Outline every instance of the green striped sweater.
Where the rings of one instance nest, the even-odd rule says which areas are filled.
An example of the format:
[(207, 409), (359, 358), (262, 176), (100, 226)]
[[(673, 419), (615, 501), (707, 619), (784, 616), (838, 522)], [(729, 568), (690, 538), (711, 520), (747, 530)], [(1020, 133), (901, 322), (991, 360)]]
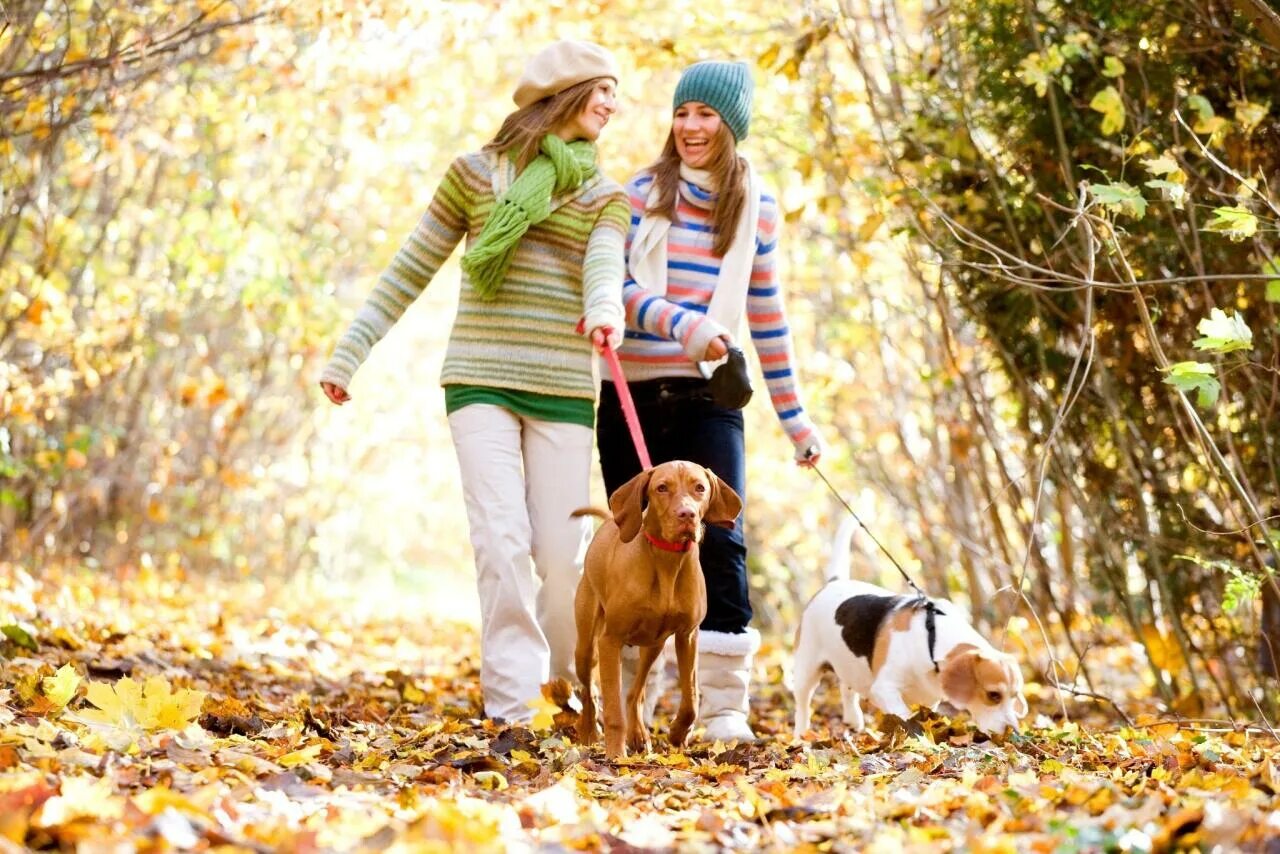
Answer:
[[(587, 331), (607, 324), (620, 332), (625, 324), (621, 298), (624, 242), (630, 219), (629, 203), (621, 187), (598, 172), (579, 187), (553, 199), (553, 214), (529, 229), (516, 250), (507, 274), (494, 300), (481, 300), (463, 272), (457, 314), (451, 332), (441, 377), (441, 385), (473, 385), (592, 400), (596, 393), (590, 339), (574, 331), (581, 318)], [(465, 234), (468, 246), (477, 237), (497, 198), (514, 179), (514, 167), (505, 155), (479, 151), (453, 161), (425, 214), (378, 281), (376, 287), (336, 347), (320, 378), (345, 388), (371, 350), (425, 288)]]

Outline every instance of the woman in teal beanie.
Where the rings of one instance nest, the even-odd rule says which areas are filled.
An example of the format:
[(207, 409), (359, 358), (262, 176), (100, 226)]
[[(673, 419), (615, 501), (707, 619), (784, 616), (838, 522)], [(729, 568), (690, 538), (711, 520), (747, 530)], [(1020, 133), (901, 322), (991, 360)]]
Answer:
[[(441, 378), (451, 434), (458, 457), (476, 567), (481, 613), (481, 678), (486, 715), (526, 723), (548, 678), (572, 678), (575, 637), (573, 599), (591, 529), (586, 519), (571, 518), (571, 511), (588, 504), (596, 386), (592, 348), (620, 335), (623, 319), (619, 288), (629, 210), (621, 188), (597, 170), (595, 141), (614, 112), (617, 66), (607, 50), (586, 41), (560, 41), (531, 57), (513, 96), (516, 107), (484, 149), (453, 161), (427, 210), (340, 341), (320, 380), (325, 394), (335, 405), (348, 402), (350, 381), (371, 350), (425, 288), (459, 243), (465, 239), (460, 293)], [(586, 336), (575, 332), (581, 319)]]
[[(768, 396), (801, 466), (815, 463), (823, 445), (801, 402), (790, 335), (776, 272), (778, 206), (736, 147), (749, 135), (753, 87), (749, 65), (741, 62), (707, 61), (685, 68), (674, 93), (672, 127), (660, 158), (627, 183), (632, 223), (627, 241), (627, 273), (623, 293), (627, 326), (620, 356), (654, 463), (683, 458), (708, 466), (746, 500), (744, 429), (740, 403), (714, 399), (706, 375), (740, 337), (744, 319), (763, 369)], [(742, 517), (732, 531), (709, 525), (700, 550), (709, 607), (698, 638), (698, 672), (705, 740), (745, 740), (754, 737), (747, 718), (750, 671), (760, 635), (751, 626)], [(641, 470), (611, 382), (601, 390), (597, 435), (603, 475), (609, 494)], [(651, 711), (654, 691), (646, 691)]]

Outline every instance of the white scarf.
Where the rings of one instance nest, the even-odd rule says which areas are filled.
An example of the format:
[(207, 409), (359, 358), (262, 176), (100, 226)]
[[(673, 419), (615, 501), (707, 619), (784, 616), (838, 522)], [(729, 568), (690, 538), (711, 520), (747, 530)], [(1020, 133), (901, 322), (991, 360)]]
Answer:
[[(746, 205), (739, 219), (732, 244), (722, 259), (715, 287), (708, 308), (707, 316), (725, 328), (737, 344), (755, 255), (760, 202), (759, 184), (753, 168), (745, 159)], [(667, 289), (668, 234), (672, 223), (667, 218), (645, 212), (639, 224), (629, 254), (628, 269), (635, 282), (656, 296), (665, 296)], [(691, 168), (682, 163), (679, 177), (701, 188), (711, 187), (713, 183), (709, 172)], [(646, 203), (646, 209), (657, 201), (657, 187), (651, 187)]]

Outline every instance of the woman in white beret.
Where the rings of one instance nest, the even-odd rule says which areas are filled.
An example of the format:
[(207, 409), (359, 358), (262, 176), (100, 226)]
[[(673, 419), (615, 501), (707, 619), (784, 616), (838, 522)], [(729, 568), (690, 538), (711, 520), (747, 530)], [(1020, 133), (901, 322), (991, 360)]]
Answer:
[(349, 401), (349, 382), (370, 351), (424, 289), (464, 237), (460, 298), (441, 375), (445, 406), (461, 472), (482, 613), (482, 686), (487, 717), (528, 722), (541, 685), (552, 677), (572, 678), (575, 637), (573, 599), (591, 529), (587, 520), (570, 518), (571, 511), (588, 504), (596, 388), (592, 370), (593, 347), (619, 343), (624, 321), (621, 294), (624, 243), (631, 213), (625, 192), (597, 168), (595, 141), (616, 109), (617, 65), (608, 51), (590, 42), (561, 40), (530, 58), (513, 96), (516, 107), (484, 149), (453, 161), (427, 210), (339, 342), (320, 379), (325, 395), (336, 405)]

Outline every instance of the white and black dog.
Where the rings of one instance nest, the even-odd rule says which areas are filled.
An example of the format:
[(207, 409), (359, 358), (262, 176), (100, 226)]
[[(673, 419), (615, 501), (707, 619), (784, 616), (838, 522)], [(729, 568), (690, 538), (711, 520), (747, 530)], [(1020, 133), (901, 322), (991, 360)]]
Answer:
[(857, 732), (865, 729), (860, 697), (867, 696), (880, 710), (905, 720), (911, 716), (910, 703), (935, 708), (942, 699), (971, 714), (980, 730), (993, 735), (1018, 726), (1018, 719), (1028, 714), (1021, 672), (1015, 658), (992, 647), (951, 602), (914, 595), (899, 595), (878, 586), (849, 579), (851, 541), (857, 523), (851, 517), (844, 520), (834, 540), (823, 589), (806, 605), (796, 637), (794, 667), (795, 733), (798, 738), (809, 729), (811, 701), (824, 663), (832, 665), (841, 685), (844, 722)]

